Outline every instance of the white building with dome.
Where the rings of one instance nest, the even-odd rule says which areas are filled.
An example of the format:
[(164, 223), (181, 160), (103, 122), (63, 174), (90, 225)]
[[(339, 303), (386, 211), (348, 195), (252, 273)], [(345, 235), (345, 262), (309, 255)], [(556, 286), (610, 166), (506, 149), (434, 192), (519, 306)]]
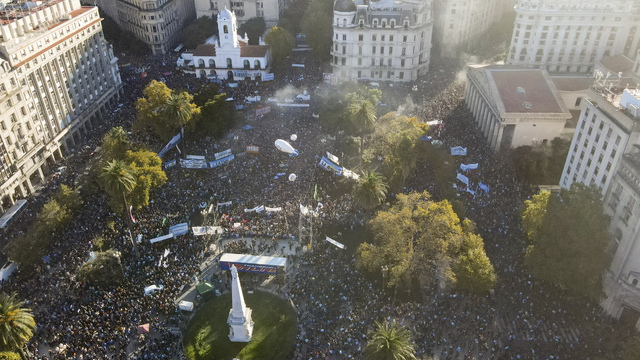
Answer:
[(218, 79), (231, 81), (244, 80), (262, 80), (266, 74), (270, 74), (270, 66), (271, 60), (269, 47), (260, 39), (260, 45), (249, 45), (249, 39), (245, 33), (244, 38), (237, 33), (237, 22), (235, 14), (226, 8), (217, 15), (217, 21), (219, 32), (218, 39), (212, 37), (212, 41), (197, 46), (193, 52), (184, 52), (177, 62), (177, 66), (186, 68), (188, 72), (194, 72), (197, 78), (206, 77), (212, 79)]
[(432, 39), (433, 20), (431, 0), (335, 0), (334, 7), (332, 57), (333, 72), (338, 81), (358, 80), (403, 82), (416, 80), (419, 75), (427, 72), (429, 68)]

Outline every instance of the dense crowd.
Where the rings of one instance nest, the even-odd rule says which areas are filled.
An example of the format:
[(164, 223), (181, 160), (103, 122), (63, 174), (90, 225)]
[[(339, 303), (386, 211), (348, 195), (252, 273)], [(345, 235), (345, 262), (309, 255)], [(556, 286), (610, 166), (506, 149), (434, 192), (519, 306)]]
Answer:
[[(180, 331), (187, 322), (174, 306), (177, 298), (196, 282), (207, 251), (201, 239), (187, 233), (167, 242), (151, 244), (145, 240), (167, 233), (169, 226), (184, 222), (197, 223), (204, 205), (232, 202), (216, 209), (227, 241), (225, 251), (257, 254), (277, 252), (278, 239), (289, 239), (291, 247), (302, 249), (296, 238), (301, 206), (308, 206), (317, 228), (339, 225), (347, 238), (360, 230), (367, 218), (354, 206), (347, 184), (316, 166), (320, 155), (337, 150), (336, 138), (325, 134), (312, 110), (272, 108), (272, 112), (256, 119), (243, 99), (258, 94), (265, 99), (283, 89), (293, 94), (307, 90), (314, 96), (321, 69), (310, 66), (303, 70), (295, 67), (288, 76), (265, 84), (243, 83), (237, 88), (222, 87), (236, 102), (247, 106), (242, 113), (251, 129), (236, 128), (224, 139), (213, 141), (186, 138), (181, 144), (183, 153), (213, 157), (214, 153), (229, 149), (237, 156), (229, 165), (214, 169), (167, 169), (169, 182), (152, 196), (154, 202), (135, 214), (134, 236), (141, 233), (143, 241), (133, 247), (120, 217), (110, 212), (105, 196), (99, 191), (84, 199), (83, 215), (72, 222), (34, 276), (15, 278), (2, 285), (4, 292), (17, 292), (33, 310), (37, 321), (37, 332), (27, 348), (40, 359), (181, 359)], [(464, 192), (459, 197), (484, 239), (486, 250), (498, 273), (499, 283), (494, 296), (482, 300), (454, 293), (433, 294), (417, 302), (405, 302), (382, 290), (379, 281), (366, 278), (356, 270), (353, 249), (343, 250), (318, 241), (313, 251), (296, 257), (297, 271), (286, 291), (298, 310), (299, 330), (294, 359), (336, 359), (359, 358), (374, 320), (398, 321), (412, 331), (419, 355), (450, 359), (477, 358), (584, 358), (595, 355), (612, 328), (595, 305), (590, 308), (553, 300), (556, 296), (533, 282), (521, 267), (524, 250), (517, 209), (530, 192), (515, 181), (510, 162), (494, 154), (475, 128), (470, 115), (464, 108), (457, 64), (433, 61), (431, 74), (417, 82), (383, 90), (386, 109), (395, 109), (411, 100), (419, 105), (402, 107), (402, 111), (423, 121), (442, 119), (445, 125), (432, 134), (447, 147), (460, 145), (468, 148), (467, 161), (481, 164), (477, 176), (492, 189), (488, 195), (474, 197)], [(5, 241), (19, 235), (33, 220), (35, 213), (61, 184), (74, 184), (75, 174), (81, 174), (103, 134), (113, 126), (130, 127), (135, 118), (134, 102), (151, 79), (164, 80), (170, 88), (197, 91), (206, 81), (175, 70), (172, 59), (122, 57), (131, 65), (121, 69), (126, 95), (120, 99), (122, 105), (105, 115), (102, 123), (63, 162), (69, 169), (47, 181), (39, 196), (33, 197), (25, 214), (12, 228)], [(77, 281), (75, 273), (95, 249), (91, 239), (100, 236), (119, 250), (127, 282), (108, 292)], [(441, 189), (434, 188), (433, 173), (426, 165), (418, 165), (407, 183), (407, 189), (430, 191), (437, 200)], [(290, 142), (301, 154), (295, 157), (278, 151), (273, 144), (276, 139), (288, 139), (295, 133), (298, 139)], [(134, 140), (150, 144), (156, 150), (165, 145), (143, 134), (133, 134)], [(149, 323), (152, 334), (138, 337), (137, 326)], [(145, 297), (145, 286), (161, 284), (164, 288)], [(247, 145), (259, 146), (259, 154), (244, 153)], [(263, 205), (280, 211), (245, 211)], [(173, 149), (163, 160), (181, 156)], [(291, 173), (298, 175), (294, 182), (287, 179)]]

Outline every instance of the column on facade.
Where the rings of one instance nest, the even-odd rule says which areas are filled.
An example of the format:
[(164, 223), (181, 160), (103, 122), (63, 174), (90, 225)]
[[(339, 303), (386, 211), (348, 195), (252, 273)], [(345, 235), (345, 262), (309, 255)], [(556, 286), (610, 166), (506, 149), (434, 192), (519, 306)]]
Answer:
[(29, 195), (30, 194), (34, 193), (34, 188), (31, 181), (29, 177), (27, 177), (24, 182), (25, 182), (29, 191)]
[(27, 195), (26, 190), (23, 184), (21, 183), (19, 183), (17, 189), (21, 197), (26, 197)]
[[(44, 184), (46, 180), (44, 173), (41, 166), (37, 168), (38, 175), (40, 179), (42, 184)], [(46, 161), (45, 162), (46, 164)]]
[(502, 138), (505, 125), (501, 123), (500, 119), (498, 118), (496, 118), (496, 122), (498, 125), (498, 132), (496, 138), (496, 142), (495, 149), (499, 149), (501, 145)]
[(496, 145), (498, 141), (497, 136), (498, 136), (499, 126), (500, 128), (498, 121), (495, 121), (498, 119), (492, 118), (492, 125), (490, 131), (489, 130), (490, 144), (491, 148), (496, 149), (497, 149)]
[(488, 118), (488, 105), (485, 103), (483, 103), (482, 118), (482, 131), (485, 136), (487, 135), (487, 129), (489, 125)]

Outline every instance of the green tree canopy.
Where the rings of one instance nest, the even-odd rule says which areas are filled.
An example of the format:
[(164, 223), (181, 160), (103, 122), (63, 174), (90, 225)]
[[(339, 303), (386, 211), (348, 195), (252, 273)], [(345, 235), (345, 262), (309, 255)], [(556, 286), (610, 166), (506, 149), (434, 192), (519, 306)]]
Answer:
[(55, 201), (61, 206), (66, 209), (70, 212), (74, 212), (79, 209), (83, 202), (80, 196), (77, 191), (73, 188), (66, 185), (62, 184), (56, 192), (54, 196)]
[(259, 45), (259, 39), (264, 33), (266, 29), (266, 25), (263, 17), (254, 17), (249, 19), (245, 23), (241, 24), (238, 30), (239, 34), (244, 36), (245, 32), (249, 38), (249, 45)]
[(115, 159), (122, 160), (127, 150), (132, 146), (127, 133), (122, 127), (118, 126), (110, 129), (108, 133), (103, 138), (101, 148), (101, 155), (104, 165), (108, 162)]
[(526, 253), (525, 263), (536, 278), (559, 285), (572, 295), (587, 296), (597, 301), (602, 296), (600, 277), (608, 263), (610, 255), (605, 251), (610, 239), (608, 232), (609, 219), (604, 213), (599, 189), (575, 183), (569, 190), (563, 190), (559, 195), (553, 195), (543, 192), (525, 203), (522, 218), (523, 229), (530, 243)]
[(207, 16), (203, 16), (194, 20), (183, 28), (179, 35), (180, 43), (182, 43), (186, 49), (195, 49), (197, 45), (205, 43), (206, 39), (214, 35), (218, 35), (217, 19), (213, 19)]
[(320, 59), (325, 59), (329, 58), (333, 31), (332, 25), (333, 13), (333, 0), (312, 0), (308, 7), (301, 22), (302, 29), (305, 35), (307, 43), (311, 46), (316, 57)]
[(165, 184), (167, 180), (166, 174), (162, 168), (162, 162), (155, 152), (147, 150), (130, 151), (126, 152), (125, 161), (133, 173), (135, 178), (135, 186), (129, 194), (130, 204), (136, 209), (149, 205), (150, 191)]
[(7, 351), (18, 351), (23, 359), (27, 360), (23, 349), (26, 344), (32, 337), (35, 331), (36, 325), (35, 321), (30, 309), (23, 307), (25, 302), (17, 300), (15, 295), (0, 294), (0, 350)]
[(412, 341), (412, 336), (409, 330), (400, 326), (394, 322), (390, 324), (387, 322), (380, 323), (375, 321), (375, 329), (368, 332), (368, 341), (363, 351), (363, 360), (416, 360), (415, 351), (415, 346)]
[(366, 209), (372, 209), (380, 205), (386, 199), (387, 191), (387, 186), (382, 176), (374, 172), (364, 172), (355, 183), (353, 189), (353, 194), (355, 202), (360, 206)]
[(0, 354), (0, 360), (21, 360), (21, 358), (19, 354), (14, 352), (6, 351), (1, 351)]
[(290, 54), (295, 43), (294, 37), (288, 30), (276, 26), (276, 27), (271, 28), (265, 37), (265, 43), (270, 47), (272, 59), (272, 63), (274, 67), (281, 67), (285, 65), (286, 59)]
[[(434, 202), (427, 192), (406, 194), (399, 194), (394, 205), (387, 211), (379, 211), (367, 226), (372, 238), (372, 243), (362, 243), (358, 249), (356, 264), (358, 268), (371, 273), (378, 273), (386, 267), (386, 287), (399, 287), (409, 291), (416, 283), (425, 291), (436, 285), (443, 287), (454, 284), (456, 276), (453, 267), (454, 261), (463, 255), (469, 256), (470, 252), (483, 249), (482, 238), (467, 231), (473, 228), (467, 223), (463, 226), (448, 201)], [(476, 252), (473, 256), (478, 257)]]
[(120, 259), (120, 255), (116, 252), (109, 249), (108, 251), (95, 253), (95, 257), (81, 266), (78, 271), (78, 280), (84, 283), (88, 283), (94, 286), (105, 287), (110, 287), (122, 284), (125, 280), (125, 276)]
[(164, 83), (153, 80), (143, 91), (144, 97), (140, 98), (136, 101), (137, 118), (133, 128), (139, 131), (149, 127), (161, 140), (166, 140), (172, 137), (180, 131), (181, 127), (187, 125), (194, 116), (199, 114), (200, 110), (196, 105), (192, 103), (193, 97), (186, 92), (177, 92), (167, 87)]
[(236, 113), (231, 102), (226, 101), (227, 97), (226, 93), (219, 93), (219, 88), (214, 84), (209, 84), (201, 89), (194, 97), (194, 103), (201, 108), (200, 115), (194, 119), (189, 129), (194, 136), (212, 136), (216, 138), (220, 138), (230, 130), (235, 125), (236, 117)]
[(496, 282), (497, 278), (494, 268), (486, 254), (482, 246), (476, 246), (463, 253), (457, 258), (453, 269), (456, 277), (456, 287), (460, 290), (474, 294), (483, 295), (493, 288)]
[(117, 160), (113, 160), (104, 167), (100, 176), (100, 182), (105, 191), (110, 197), (112, 204), (117, 211), (125, 213), (125, 219), (129, 218), (127, 214), (129, 204), (127, 197), (135, 188), (137, 184), (137, 180), (135, 172), (123, 161)]

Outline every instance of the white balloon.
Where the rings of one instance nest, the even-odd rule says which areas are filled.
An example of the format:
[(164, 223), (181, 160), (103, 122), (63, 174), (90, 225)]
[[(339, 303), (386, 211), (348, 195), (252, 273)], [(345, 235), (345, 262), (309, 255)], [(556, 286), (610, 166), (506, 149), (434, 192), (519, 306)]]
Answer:
[(297, 175), (292, 173), (293, 174), (290, 174), (288, 178), (290, 182), (291, 181), (295, 181), (297, 177)]
[(292, 134), (290, 137), (291, 142), (292, 141), (296, 141), (297, 140), (297, 136), (296, 134)]
[(276, 139), (275, 144), (276, 148), (281, 151), (287, 153), (295, 155), (298, 155), (298, 151), (294, 148), (287, 142), (286, 141), (281, 139)]

